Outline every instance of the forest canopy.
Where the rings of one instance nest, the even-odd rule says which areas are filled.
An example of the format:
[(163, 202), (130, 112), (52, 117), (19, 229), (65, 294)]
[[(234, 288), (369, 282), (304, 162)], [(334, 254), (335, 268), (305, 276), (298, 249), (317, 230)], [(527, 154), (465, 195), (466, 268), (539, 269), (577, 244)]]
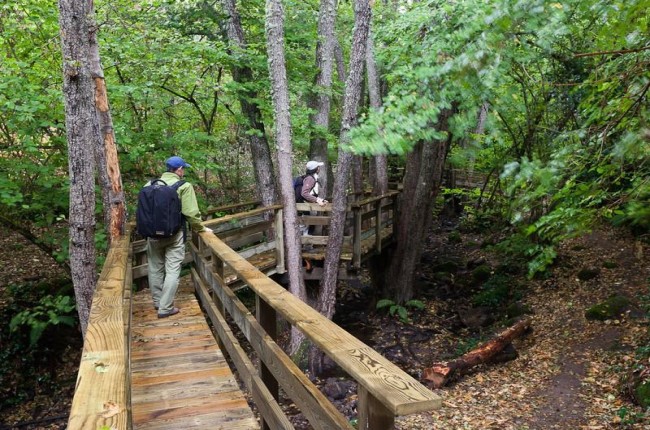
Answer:
[[(648, 1), (474, 1), (452, 2), (434, 0), (419, 2), (375, 3), (371, 31), (382, 84), (383, 106), (369, 110), (367, 100), (362, 101), (359, 126), (351, 130), (349, 150), (359, 154), (389, 153), (398, 161), (418, 142), (453, 135), (453, 146), (447, 161), (457, 168), (470, 168), (490, 176), (492, 182), (483, 192), (479, 212), (467, 216), (497, 215), (516, 226), (523, 237), (531, 238), (532, 271), (541, 270), (553, 259), (552, 244), (561, 238), (583, 231), (602, 218), (646, 234), (650, 224), (648, 161), (650, 151), (648, 117), (649, 60)], [(95, 17), (128, 205), (133, 214), (134, 194), (144, 181), (158, 173), (165, 155), (176, 152), (191, 160), (203, 205), (234, 203), (256, 195), (246, 135), (250, 133), (238, 108), (241, 94), (254, 95), (272, 145), (272, 112), (265, 43), (263, 2), (250, 0), (239, 7), (247, 44), (241, 51), (228, 46), (224, 28), (225, 12), (219, 3), (204, 1), (97, 1)], [(0, 122), (0, 202), (2, 224), (32, 236), (62, 262), (66, 259), (65, 222), (68, 211), (67, 153), (61, 93), (61, 55), (58, 43), (57, 9), (54, 0), (17, 0), (1, 5)], [(296, 172), (308, 153), (310, 136), (314, 133), (308, 97), (315, 92), (313, 59), (317, 41), (318, 2), (285, 2), (286, 14), (285, 35)], [(329, 130), (315, 130), (327, 137), (330, 162), (335, 163), (345, 75), (333, 81)], [(342, 59), (347, 62), (353, 22), (352, 4), (343, 1), (337, 5), (336, 34)], [(252, 80), (240, 84), (231, 77), (232, 65), (244, 65), (252, 71)], [(454, 110), (449, 132), (433, 127), (441, 110)], [(97, 229), (100, 244), (105, 233)]]

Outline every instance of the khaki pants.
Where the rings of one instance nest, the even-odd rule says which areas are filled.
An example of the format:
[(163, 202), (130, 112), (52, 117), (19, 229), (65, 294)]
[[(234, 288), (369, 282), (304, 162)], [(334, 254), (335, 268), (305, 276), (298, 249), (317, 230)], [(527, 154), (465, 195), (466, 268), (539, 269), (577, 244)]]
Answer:
[(148, 273), (148, 281), (152, 296), (154, 306), (158, 307), (158, 313), (161, 314), (169, 313), (173, 308), (173, 303), (178, 286), (181, 268), (185, 253), (185, 247), (182, 228), (177, 234), (169, 238), (161, 239), (148, 239), (147, 253), (149, 270)]

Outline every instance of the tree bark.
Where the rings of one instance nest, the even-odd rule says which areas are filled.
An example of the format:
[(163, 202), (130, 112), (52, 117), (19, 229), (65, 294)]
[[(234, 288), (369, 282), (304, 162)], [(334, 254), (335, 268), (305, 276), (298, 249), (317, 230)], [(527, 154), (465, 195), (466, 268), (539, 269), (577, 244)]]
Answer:
[[(433, 204), (440, 188), (444, 163), (451, 140), (451, 134), (445, 141), (419, 142), (408, 155), (403, 190), (399, 197), (397, 225), (394, 232), (396, 243), (382, 287), (382, 295), (392, 299), (397, 303), (404, 303), (412, 298), (415, 267), (421, 253), (423, 241), (431, 221)], [(439, 114), (437, 129), (448, 131), (448, 120), (452, 111), (444, 111)]]
[[(298, 234), (297, 213), (292, 175), (292, 150), (290, 108), (284, 49), (284, 17), (282, 5), (280, 0), (266, 0), (266, 25), (267, 47), (272, 99), (274, 109), (275, 121), (276, 143), (278, 151), (278, 163), (282, 197), (284, 209), (284, 226), (286, 238), (287, 262), (290, 284), (289, 291), (306, 303), (307, 299), (305, 285), (302, 276), (300, 238)], [(292, 355), (297, 351), (304, 339), (304, 335), (293, 326), (289, 351)]]
[(332, 170), (328, 162), (328, 145), (326, 134), (329, 127), (329, 120), (331, 101), (331, 94), (334, 55), (335, 35), (336, 0), (321, 0), (319, 12), (318, 31), (318, 40), (316, 50), (316, 68), (318, 72), (315, 79), (314, 92), (309, 104), (315, 112), (311, 118), (314, 130), (310, 143), (310, 159), (318, 161), (325, 162), (325, 168), (319, 172), (319, 181), (322, 188), (321, 197), (329, 196), (330, 187), (329, 174)]
[[(126, 208), (114, 131), (104, 76), (97, 39), (97, 24), (93, 21), (89, 26), (89, 65), (95, 88), (95, 105), (99, 122), (100, 133), (102, 138), (96, 148), (96, 158), (99, 181), (102, 189), (104, 217), (106, 222), (106, 227), (108, 231), (109, 243), (124, 234), (126, 221)], [(94, 16), (94, 0), (89, 0), (87, 5), (89, 20)]]
[(101, 140), (95, 108), (93, 91), (94, 85), (89, 66), (88, 16), (87, 3), (73, 0), (58, 0), (61, 42), (63, 57), (63, 87), (69, 158), (70, 192), (70, 246), (69, 253), (71, 273), (82, 331), (85, 336), (93, 294), (97, 278), (96, 265), (96, 254), (94, 242), (95, 222), (94, 214), (95, 204), (93, 148), (96, 142)]
[[(239, 101), (242, 113), (247, 119), (250, 132), (248, 135), (258, 191), (263, 205), (268, 206), (275, 204), (277, 200), (277, 187), (274, 179), (273, 166), (270, 148), (268, 143), (260, 109), (253, 101), (259, 96), (250, 88), (239, 94)], [(246, 49), (246, 43), (240, 17), (234, 0), (221, 0), (228, 17), (226, 28), (226, 34), (229, 42), (231, 53), (235, 58), (241, 57)], [(233, 65), (231, 69), (234, 81), (244, 85), (254, 80), (252, 71), (250, 67)], [(245, 63), (236, 60), (236, 64)]]
[(478, 364), (486, 363), (492, 359), (516, 338), (522, 335), (529, 329), (531, 322), (530, 318), (527, 318), (518, 322), (500, 334), (495, 338), (474, 350), (467, 353), (455, 360), (443, 363), (435, 363), (431, 367), (424, 369), (423, 378), (433, 382), (433, 388), (439, 388), (445, 385), (453, 375), (460, 373)]
[[(382, 102), (380, 88), (380, 81), (374, 56), (373, 42), (372, 35), (369, 33), (366, 54), (366, 64), (369, 100), (370, 110), (377, 110), (382, 107)], [(372, 158), (371, 181), (373, 189), (373, 194), (377, 196), (388, 193), (388, 180), (387, 157), (385, 154), (377, 154)]]
[[(329, 319), (333, 317), (336, 300), (336, 286), (342, 245), (347, 204), (347, 189), (352, 159), (352, 154), (344, 149), (349, 140), (348, 132), (356, 121), (362, 85), (366, 42), (371, 14), (368, 0), (360, 0), (355, 3), (355, 24), (351, 51), (350, 70), (346, 83), (339, 147), (337, 169), (334, 184), (331, 220), (329, 226), (329, 237), (324, 266), (323, 277), (317, 303), (317, 310)], [(310, 359), (310, 367), (318, 374), (321, 370), (321, 360), (314, 361), (313, 353)]]

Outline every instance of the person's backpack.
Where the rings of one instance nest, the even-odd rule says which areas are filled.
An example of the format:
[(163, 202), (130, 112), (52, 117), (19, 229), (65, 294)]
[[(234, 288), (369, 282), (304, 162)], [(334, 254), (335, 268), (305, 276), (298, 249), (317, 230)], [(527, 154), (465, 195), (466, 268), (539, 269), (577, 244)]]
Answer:
[(167, 238), (172, 236), (178, 232), (184, 223), (184, 218), (181, 211), (182, 208), (180, 199), (176, 190), (186, 182), (181, 180), (169, 186), (161, 179), (154, 179), (149, 185), (142, 188), (139, 193), (136, 214), (136, 222), (138, 234), (145, 238)]
[(298, 176), (293, 179), (293, 185), (295, 196), (296, 203), (302, 203), (304, 202), (304, 198), (302, 196), (302, 188), (305, 175), (301, 175), (303, 176)]
[(293, 185), (296, 202), (297, 203), (301, 203), (305, 202), (304, 198), (302, 196), (302, 190), (304, 178), (308, 175), (300, 175), (302, 176), (295, 177), (293, 180)]

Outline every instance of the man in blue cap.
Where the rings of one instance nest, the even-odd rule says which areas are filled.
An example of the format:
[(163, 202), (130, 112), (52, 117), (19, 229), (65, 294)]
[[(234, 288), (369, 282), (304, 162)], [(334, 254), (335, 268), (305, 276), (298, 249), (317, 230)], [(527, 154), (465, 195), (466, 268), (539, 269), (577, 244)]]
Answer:
[[(147, 252), (149, 269), (148, 280), (154, 306), (158, 311), (158, 318), (165, 318), (179, 313), (180, 309), (172, 306), (178, 286), (180, 272), (185, 253), (185, 228), (181, 228), (174, 236), (162, 239), (148, 238)], [(212, 230), (202, 225), (201, 217), (195, 192), (192, 184), (186, 182), (178, 187), (177, 191), (181, 204), (181, 211), (185, 219), (190, 225), (191, 230), (197, 232), (212, 232)], [(185, 169), (192, 167), (179, 156), (172, 156), (166, 160), (167, 171), (163, 173), (160, 179), (165, 182), (167, 186), (171, 186), (184, 178)]]

